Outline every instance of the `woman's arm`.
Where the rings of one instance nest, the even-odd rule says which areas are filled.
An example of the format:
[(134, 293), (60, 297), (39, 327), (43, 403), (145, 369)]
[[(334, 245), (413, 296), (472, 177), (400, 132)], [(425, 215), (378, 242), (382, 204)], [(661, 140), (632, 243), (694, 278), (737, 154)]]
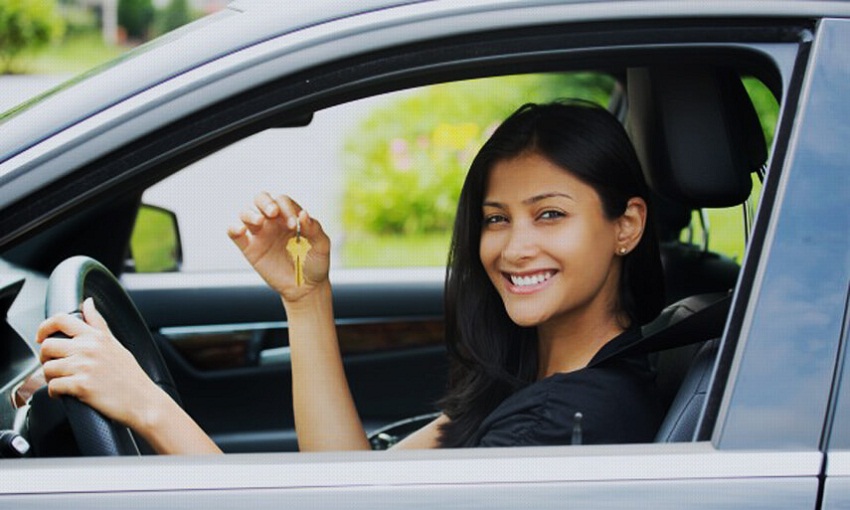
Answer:
[[(41, 345), (40, 356), (51, 397), (66, 395), (74, 397), (120, 423), (131, 428), (142, 437), (160, 454), (197, 454), (220, 453), (219, 448), (173, 400), (147, 376), (130, 353), (114, 337), (91, 299), (86, 299), (82, 308), (84, 320), (65, 314), (49, 318), (40, 325), (36, 339)], [(69, 338), (53, 337), (60, 332)]]
[(300, 451), (354, 450), (369, 450), (370, 446), (353, 401), (343, 367), (333, 316), (330, 284), (325, 280), (314, 292), (295, 302), (284, 301), (289, 327), (289, 337), (292, 365), (293, 406), (299, 446)]
[[(255, 198), (254, 207), (240, 214), (242, 225), (229, 229), (229, 234), (251, 264), (270, 286), (281, 295), (287, 318), (293, 378), (293, 402), (296, 430), (301, 451), (370, 449), (368, 441), (355, 407), (344, 372), (333, 315), (331, 286), (328, 280), (330, 242), (318, 221), (313, 219), (287, 196), (272, 197), (267, 193), (262, 193)], [(294, 262), (285, 248), (300, 229), (300, 235), (312, 245), (303, 262), (303, 282), (299, 286), (295, 279)]]

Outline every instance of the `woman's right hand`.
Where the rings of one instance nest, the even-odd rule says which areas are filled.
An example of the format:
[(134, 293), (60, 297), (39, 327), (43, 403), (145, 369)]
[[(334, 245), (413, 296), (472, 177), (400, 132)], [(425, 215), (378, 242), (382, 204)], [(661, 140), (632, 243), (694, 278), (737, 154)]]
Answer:
[[(258, 194), (254, 201), (254, 208), (244, 210), (240, 215), (241, 224), (228, 229), (228, 234), (248, 261), (267, 283), (287, 301), (292, 302), (297, 301), (325, 282), (328, 277), (330, 253), (330, 241), (318, 221), (312, 218), (294, 201), (286, 195), (272, 197), (268, 192)], [(301, 227), (301, 236), (311, 243), (311, 248), (303, 263), (303, 285), (297, 286), (294, 261), (286, 248), (288, 241), (296, 235), (299, 222)]]

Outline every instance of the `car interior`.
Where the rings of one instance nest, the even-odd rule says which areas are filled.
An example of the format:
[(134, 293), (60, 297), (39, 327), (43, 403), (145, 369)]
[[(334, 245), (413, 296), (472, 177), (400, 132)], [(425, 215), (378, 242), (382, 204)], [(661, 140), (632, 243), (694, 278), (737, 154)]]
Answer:
[[(175, 397), (226, 452), (295, 451), (297, 447), (289, 398), (290, 387), (284, 318), (279, 302), (268, 288), (240, 280), (172, 272), (144, 275), (128, 272), (128, 249), (144, 190), (188, 165), (251, 134), (271, 128), (299, 129), (329, 106), (355, 98), (417, 85), (504, 73), (504, 65), (487, 64), (473, 71), (416, 72), (360, 90), (348, 89), (308, 102), (285, 102), (304, 85), (287, 81), (265, 85), (248, 97), (237, 98), (213, 112), (201, 112), (161, 132), (136, 142), (85, 170), (83, 179), (48, 190), (47, 195), (87, 186), (118, 166), (137, 168), (111, 198), (83, 204), (2, 253), (2, 262), (27, 271), (26, 291), (12, 285), (3, 290), (0, 309), (7, 312), (19, 291), (28, 296), (44, 292), (48, 275), (66, 259), (80, 254), (100, 262), (130, 298), (124, 307), (137, 310), (166, 367), (163, 383), (173, 387)], [(741, 79), (755, 75), (779, 98), (782, 94), (774, 71), (748, 54), (737, 60), (725, 53), (615, 54), (596, 70), (612, 75), (617, 84), (609, 106), (627, 125), (655, 200), (669, 308), (654, 322), (644, 326), (648, 341), (640, 347), (652, 355), (669, 412), (656, 438), (657, 442), (705, 441), (713, 426), (705, 398), (712, 377), (723, 379), (730, 361), (721, 340), (740, 273), (740, 261), (711, 250), (707, 236), (716, 234), (703, 221), (701, 242), (688, 235), (709, 208), (746, 207), (753, 195), (753, 178), (762, 179), (769, 152), (760, 121)], [(432, 417), (446, 381), (447, 365), (442, 340), (442, 280), (410, 278), (395, 282), (358, 279), (352, 270), (333, 285), (341, 340), (366, 346), (348, 351), (344, 361), (355, 399), (375, 449), (384, 449)], [(4, 324), (3, 387), (13, 405), (2, 408), (2, 428), (10, 428), (31, 394), (28, 423), (19, 424), (37, 456), (93, 455), (67, 420), (72, 411), (34, 389), (33, 364), (31, 339), (20, 339), (21, 324)], [(355, 72), (388, 73), (396, 63), (372, 64), (365, 58), (344, 70), (316, 74), (315, 87), (332, 90), (334, 81)], [(532, 61), (517, 67), (518, 72), (587, 69), (585, 58), (565, 63)], [(216, 138), (192, 143), (178, 141), (214, 127), (217, 122), (235, 126)], [(94, 443), (104, 442), (103, 435), (127, 435), (107, 422), (108, 431), (95, 433)], [(66, 278), (85, 280), (90, 271), (77, 265)], [(266, 113), (258, 122), (234, 121), (251, 116), (252, 108)], [(169, 143), (184, 143), (183, 149), (159, 158)], [(384, 337), (395, 337), (395, 347), (386, 349)], [(219, 360), (239, 362), (221, 369)], [(398, 59), (408, 61), (416, 55), (403, 53)], [(741, 230), (747, 230), (742, 211)], [(78, 283), (79, 288), (100, 285)]]

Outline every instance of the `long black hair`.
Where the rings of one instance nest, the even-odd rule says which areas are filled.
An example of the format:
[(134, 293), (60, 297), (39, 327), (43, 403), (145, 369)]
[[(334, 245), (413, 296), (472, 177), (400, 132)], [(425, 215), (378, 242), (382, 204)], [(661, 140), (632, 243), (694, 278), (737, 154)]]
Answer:
[[(461, 192), (450, 251), (445, 288), (445, 312), (447, 345), (451, 363), (448, 392), (441, 402), (442, 410), (451, 420), (441, 428), (439, 442), (442, 447), (465, 446), (488, 414), (505, 398), (537, 377), (537, 332), (535, 327), (520, 327), (509, 318), (501, 298), (488, 277), (480, 260), (479, 249), (483, 220), (482, 206), (489, 172), (495, 163), (513, 158), (530, 151), (541, 155), (592, 187), (600, 197), (604, 213), (610, 221), (622, 215), (630, 198), (641, 197), (649, 204), (649, 192), (633, 147), (621, 123), (603, 108), (585, 102), (557, 102), (543, 105), (529, 104), (522, 106), (498, 127), (474, 159)], [(651, 207), (648, 207), (645, 229), (640, 242), (623, 260), (618, 292), (617, 314), (625, 316), (633, 326), (643, 324), (657, 316), (664, 304), (663, 275)]]

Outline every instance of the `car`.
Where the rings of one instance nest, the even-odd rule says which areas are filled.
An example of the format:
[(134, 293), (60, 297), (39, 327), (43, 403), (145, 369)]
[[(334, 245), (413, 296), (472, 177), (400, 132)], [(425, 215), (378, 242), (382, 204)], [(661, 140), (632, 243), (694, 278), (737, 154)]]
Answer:
[[(850, 64), (850, 4), (837, 1), (688, 2), (503, 0), (312, 2), (241, 0), (0, 115), (0, 352), (1, 506), (5, 508), (228, 508), (233, 507), (490, 508), (806, 508), (830, 510), (850, 507), (850, 205)], [(588, 89), (588, 83), (605, 85), (586, 94), (624, 120), (658, 202), (669, 308), (644, 330), (671, 408), (655, 443), (381, 452), (298, 453), (293, 424), (285, 316), (276, 295), (243, 264), (223, 232), (236, 213), (225, 198), (247, 205), (260, 186), (305, 197), (314, 216), (339, 222), (331, 234), (341, 256), (333, 265), (334, 304), (354, 398), (376, 448), (386, 447), (437, 410), (448, 368), (442, 338), (443, 250), (447, 232), (437, 208), (451, 206), (451, 179), (419, 190), (417, 180), (437, 176), (444, 164), (459, 164), (489, 127), (465, 121), (474, 114), (462, 106), (493, 95), (504, 109)], [(122, 430), (73, 401), (51, 400), (41, 387), (35, 331), (47, 312), (72, 311), (91, 292), (109, 306), (112, 329), (128, 327), (146, 360), (164, 359), (153, 372), (228, 455), (171, 457), (151, 455)], [(379, 156), (396, 162), (395, 181), (356, 203), (368, 205), (399, 196), (392, 207), (364, 212), (348, 202), (380, 181), (364, 148), (370, 136), (384, 136)], [(409, 164), (442, 140), (453, 155), (411, 177)], [(442, 119), (430, 137), (405, 139), (401, 120), (415, 125), (426, 114)], [(371, 220), (397, 231), (399, 242), (356, 237)], [(331, 171), (326, 157), (344, 145), (350, 136), (347, 155), (364, 164)], [(421, 91), (435, 87), (465, 99), (448, 110)], [(413, 242), (415, 228), (428, 232), (438, 261), (411, 256), (428, 250)], [(393, 219), (392, 209), (416, 203), (424, 195), (422, 216)], [(716, 210), (731, 207), (741, 221), (706, 222)], [(740, 254), (717, 248), (729, 235), (742, 237)], [(770, 110), (757, 109), (757, 93), (775, 102)], [(426, 98), (407, 111), (398, 106), (415, 97)]]

